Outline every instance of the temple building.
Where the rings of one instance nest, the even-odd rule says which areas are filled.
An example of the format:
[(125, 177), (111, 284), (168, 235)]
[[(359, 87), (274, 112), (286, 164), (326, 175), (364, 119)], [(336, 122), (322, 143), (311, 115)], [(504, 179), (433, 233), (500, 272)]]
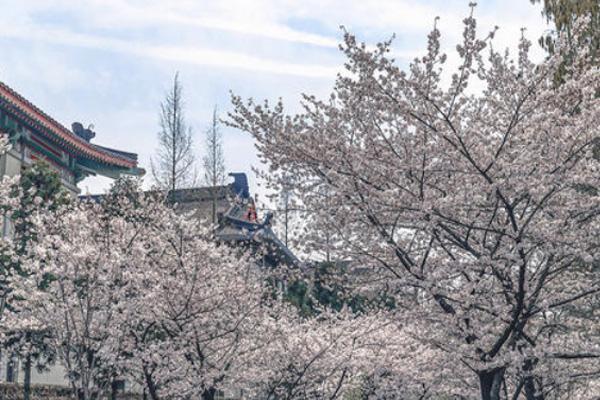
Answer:
[(191, 213), (195, 217), (210, 222), (213, 202), (216, 204), (214, 209), (217, 214), (215, 224), (215, 237), (218, 241), (229, 244), (238, 248), (249, 249), (256, 254), (260, 254), (261, 265), (265, 267), (276, 267), (282, 264), (290, 266), (300, 266), (300, 262), (290, 249), (279, 239), (272, 229), (271, 225), (273, 216), (270, 212), (259, 218), (248, 184), (247, 174), (238, 172), (228, 174), (234, 181), (228, 185), (175, 190), (169, 193), (168, 201), (174, 205), (177, 212), (182, 213)]
[[(201, 187), (178, 189), (168, 192), (166, 200), (178, 214), (187, 214), (194, 218), (213, 224), (215, 237), (219, 242), (228, 244), (233, 247), (248, 250), (257, 255), (261, 266), (268, 267), (276, 267), (283, 264), (290, 266), (300, 266), (301, 262), (277, 236), (272, 229), (273, 214), (268, 212), (263, 215), (257, 214), (253, 198), (250, 193), (247, 176), (244, 172), (228, 173), (233, 179), (232, 183), (211, 187)], [(80, 197), (81, 200), (102, 202), (105, 195), (85, 195)]]
[(45, 113), (4, 83), (0, 81), (0, 134), (8, 134), (13, 148), (6, 154), (0, 157), (0, 176), (19, 174), (22, 168), (37, 160), (44, 160), (59, 174), (64, 185), (74, 196), (80, 192), (76, 185), (87, 176), (99, 175), (116, 178), (123, 174), (142, 176), (145, 170), (138, 168), (137, 154), (117, 150), (91, 143), (96, 133), (79, 123), (73, 123), (70, 130)]
[[(89, 176), (100, 175), (116, 179), (123, 174), (139, 176), (144, 174), (144, 170), (138, 167), (137, 154), (125, 152), (98, 145), (91, 142), (95, 135), (91, 129), (83, 127), (82, 123), (73, 123), (70, 130), (45, 113), (4, 83), (0, 81), (0, 135), (8, 135), (12, 148), (5, 154), (0, 156), (0, 177), (18, 175), (23, 168), (38, 160), (43, 160), (58, 173), (65, 188), (74, 196), (79, 195), (78, 182)], [(0, 350), (0, 386), (5, 382), (24, 382), (19, 359)], [(66, 385), (65, 373), (60, 365), (55, 365), (49, 371), (41, 373), (34, 369), (32, 373), (32, 383), (37, 384)], [(6, 220), (0, 220), (0, 234), (8, 235)]]
[[(101, 146), (91, 142), (95, 135), (93, 131), (79, 123), (73, 123), (71, 131), (45, 113), (5, 84), (0, 81), (0, 134), (8, 135), (12, 145), (10, 150), (0, 157), (0, 177), (20, 174), (21, 170), (37, 160), (43, 160), (58, 173), (64, 186), (75, 196), (79, 195), (78, 183), (86, 177), (96, 175), (117, 178), (124, 174), (137, 176), (144, 175), (144, 170), (138, 167), (137, 155)], [(166, 200), (178, 213), (185, 213), (211, 224), (215, 230), (215, 239), (220, 242), (245, 251), (249, 250), (256, 255), (257, 265), (263, 267), (276, 267), (282, 264), (300, 267), (300, 262), (290, 250), (276, 237), (271, 225), (273, 214), (267, 213), (260, 219), (253, 198), (250, 194), (247, 176), (243, 173), (232, 173), (233, 182), (226, 185), (173, 190), (167, 193)], [(3, 395), (2, 386), (8, 384), (23, 384), (22, 362), (14, 355), (0, 348), (0, 399)], [(58, 362), (43, 373), (32, 369), (32, 383), (56, 388), (65, 387), (69, 384), (65, 377), (65, 371)], [(88, 201), (102, 201), (104, 195), (86, 195), (79, 198)], [(8, 236), (7, 222), (0, 220), (0, 233)], [(127, 390), (140, 389), (120, 381)]]

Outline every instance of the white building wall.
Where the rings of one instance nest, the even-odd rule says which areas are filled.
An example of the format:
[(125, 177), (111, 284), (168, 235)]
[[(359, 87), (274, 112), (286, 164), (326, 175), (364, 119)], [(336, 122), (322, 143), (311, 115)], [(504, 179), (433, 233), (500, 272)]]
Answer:
[[(65, 378), (66, 372), (62, 366), (57, 364), (58, 365), (51, 366), (48, 371), (39, 372), (34, 368), (32, 369), (31, 378), (33, 384), (68, 386), (68, 380)], [(10, 360), (10, 355), (4, 351), (0, 356), (0, 382), (8, 382), (7, 377)], [(23, 368), (23, 362), (17, 359), (14, 361), (13, 374), (13, 382), (23, 384), (25, 374)]]
[(17, 143), (16, 146), (0, 157), (0, 176), (14, 176), (19, 174), (21, 169), (20, 153), (20, 149), (21, 145)]

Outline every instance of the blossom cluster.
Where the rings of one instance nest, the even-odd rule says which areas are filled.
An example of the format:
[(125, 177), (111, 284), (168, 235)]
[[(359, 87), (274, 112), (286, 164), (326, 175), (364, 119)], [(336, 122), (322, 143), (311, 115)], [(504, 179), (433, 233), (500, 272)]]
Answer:
[[(464, 19), (463, 41), (456, 47), (460, 61), (457, 67), (449, 66), (440, 44), (440, 31), (435, 27), (428, 38), (427, 53), (402, 70), (390, 56), (390, 41), (370, 48), (346, 32), (342, 49), (347, 58), (345, 73), (339, 75), (329, 100), (304, 94), (301, 113), (288, 116), (281, 101), (274, 105), (234, 97), (229, 124), (254, 135), (261, 158), (271, 167), (264, 177), (272, 188), (283, 184), (281, 177), (293, 176), (293, 191), (318, 224), (305, 237), (315, 249), (326, 249), (354, 265), (361, 291), (393, 293), (400, 321), (418, 334), (421, 343), (442, 350), (451, 361), (429, 367), (444, 372), (448, 391), (459, 386), (449, 381), (461, 375), (477, 382), (469, 396), (488, 399), (571, 395), (565, 388), (591, 387), (598, 378), (600, 354), (598, 310), (600, 243), (600, 165), (597, 158), (600, 120), (600, 70), (589, 51), (559, 51), (538, 64), (529, 59), (530, 42), (522, 36), (516, 57), (493, 48), (493, 32), (480, 38), (473, 14)], [(568, 47), (568, 37), (557, 37), (557, 48)], [(579, 36), (586, 25), (584, 20), (571, 33)]]

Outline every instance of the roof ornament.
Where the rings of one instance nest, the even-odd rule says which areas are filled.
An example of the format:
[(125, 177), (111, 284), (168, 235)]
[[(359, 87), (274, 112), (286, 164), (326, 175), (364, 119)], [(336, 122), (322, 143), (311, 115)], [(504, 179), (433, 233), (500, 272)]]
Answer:
[(228, 175), (234, 178), (234, 182), (231, 185), (235, 195), (239, 196), (243, 199), (247, 199), (250, 197), (249, 193), (249, 189), (247, 177), (245, 173), (229, 173)]
[(84, 128), (82, 124), (79, 122), (74, 122), (72, 125), (72, 129), (73, 133), (88, 142), (89, 142), (95, 137), (96, 133), (93, 131), (94, 125), (92, 124), (89, 125), (88, 128)]

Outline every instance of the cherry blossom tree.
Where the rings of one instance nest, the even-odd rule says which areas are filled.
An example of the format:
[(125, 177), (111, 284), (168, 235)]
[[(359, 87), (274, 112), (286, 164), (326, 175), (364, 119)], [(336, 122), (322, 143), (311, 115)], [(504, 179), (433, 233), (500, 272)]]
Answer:
[[(6, 277), (4, 284), (5, 300), (10, 298), (11, 288), (8, 281), (26, 273), (22, 267), (23, 258), (26, 258), (29, 247), (37, 240), (37, 227), (34, 221), (37, 214), (41, 212), (51, 212), (70, 201), (70, 197), (62, 186), (58, 175), (45, 162), (37, 162), (23, 170), (21, 175), (13, 180), (6, 180), (10, 183), (9, 190), (2, 202), (7, 213), (4, 222), (5, 247), (2, 251), (1, 262), (1, 268)], [(33, 330), (8, 327), (4, 332), (6, 337), (2, 343), (3, 348), (23, 360), (24, 380), (23, 388), (25, 400), (29, 400), (31, 392), (31, 373), (34, 366), (41, 371), (45, 370), (48, 364), (52, 364), (54, 352), (45, 342), (47, 334), (45, 330)], [(4, 305), (12, 313), (18, 312), (11, 302), (5, 301)]]
[(74, 392), (80, 400), (96, 400), (105, 396), (115, 379), (125, 379), (144, 388), (153, 400), (187, 398), (214, 399), (219, 391), (234, 391), (245, 398), (334, 399), (355, 394), (375, 398), (396, 393), (406, 399), (421, 398), (438, 390), (432, 383), (408, 372), (405, 367), (411, 353), (418, 351), (427, 362), (444, 354), (430, 344), (421, 344), (387, 312), (354, 314), (348, 310), (319, 309), (315, 316), (306, 316), (290, 304), (268, 284), (270, 275), (252, 258), (215, 241), (210, 228), (186, 215), (177, 215), (159, 196), (140, 192), (139, 183), (124, 180), (116, 183), (114, 189), (98, 203), (87, 201), (65, 204), (52, 210), (42, 207), (29, 214), (28, 222), (37, 239), (27, 243), (26, 252), (14, 254), (24, 273), (10, 276), (10, 300), (15, 312), (1, 321), (2, 331), (45, 332), (44, 344), (55, 351)]
[[(281, 102), (273, 106), (233, 96), (234, 109), (229, 124), (253, 134), (263, 160), (271, 165), (272, 177), (293, 175), (298, 193), (309, 209), (319, 210), (340, 239), (336, 249), (362, 268), (370, 267), (374, 289), (383, 284), (396, 291), (400, 319), (418, 329), (420, 340), (446, 352), (449, 362), (423, 366), (422, 377), (431, 369), (444, 370), (448, 384), (453, 377), (470, 375), (479, 384), (463, 396), (488, 400), (506, 398), (544, 399), (559, 396), (569, 384), (584, 389), (598, 379), (600, 350), (598, 340), (592, 340), (597, 322), (568, 313), (600, 291), (596, 270), (599, 258), (600, 173), (591, 152), (600, 122), (599, 71), (585, 48), (565, 67), (560, 51), (538, 64), (529, 59), (530, 42), (524, 37), (519, 41), (517, 58), (493, 48), (493, 34), (479, 38), (473, 14), (464, 20), (463, 42), (456, 47), (460, 62), (457, 68), (448, 67), (440, 46), (440, 31), (435, 27), (429, 36), (426, 55), (413, 61), (405, 72), (390, 58), (390, 41), (369, 48), (347, 32), (344, 37), (345, 72), (339, 76), (328, 101), (305, 95), (302, 114), (287, 115)], [(327, 187), (329, 209), (325, 210), (314, 189)], [(566, 68), (563, 84), (557, 86), (553, 78), (559, 68)], [(557, 37), (556, 47), (568, 46), (564, 37)]]
[[(366, 314), (354, 314), (348, 308), (338, 311), (323, 309), (316, 318), (305, 318), (292, 311), (276, 313), (273, 317), (264, 319), (257, 328), (264, 343), (261, 347), (262, 351), (254, 353), (247, 364), (253, 366), (238, 378), (245, 384), (244, 394), (249, 398), (264, 399), (347, 399), (356, 397), (366, 399), (424, 399), (441, 394), (431, 384), (435, 379), (428, 380), (411, 373), (419, 370), (407, 367), (413, 353), (418, 352), (422, 354), (421, 360), (430, 362), (434, 358), (442, 357), (443, 353), (430, 346), (423, 345), (385, 312), (374, 312)], [(460, 382), (456, 381), (456, 391), (459, 392)], [(393, 390), (389, 390), (393, 382)]]
[(7, 134), (1, 133), (0, 134), (0, 155), (4, 155), (11, 147), (9, 138)]
[[(14, 189), (17, 185), (18, 181), (18, 177), (3, 177), (0, 181), (0, 217), (2, 232), (0, 236), (0, 322), (5, 311), (10, 290), (8, 282), (9, 278), (12, 273), (12, 266), (16, 259), (15, 250), (9, 232), (9, 221), (12, 217), (14, 210), (17, 206), (19, 201), (17, 196), (14, 196)], [(8, 148), (0, 143), (0, 154)]]
[(167, 207), (162, 206), (162, 215), (153, 212), (152, 221), (154, 239), (148, 239), (145, 246), (150, 249), (148, 257), (139, 266), (139, 278), (134, 280), (135, 304), (128, 309), (132, 312), (123, 315), (123, 324), (129, 331), (128, 343), (134, 356), (126, 364), (129, 372), (137, 371), (151, 398), (157, 400), (171, 397), (213, 399), (218, 389), (230, 385), (231, 379), (243, 364), (244, 356), (251, 348), (249, 338), (262, 313), (261, 309), (266, 287), (253, 260), (216, 243), (208, 227), (188, 216), (177, 216)]
[(372, 350), (383, 342), (373, 336), (382, 332), (376, 327), (384, 327), (394, 321), (378, 315), (361, 318), (325, 310), (314, 318), (304, 318), (298, 309), (284, 302), (267, 283), (270, 275), (258, 267), (260, 263), (237, 250), (216, 242), (206, 224), (188, 217), (175, 215), (171, 209), (130, 191), (127, 203), (136, 204), (134, 208), (122, 203), (122, 197), (105, 199), (104, 204), (134, 223), (150, 226), (142, 237), (150, 254), (137, 264), (137, 276), (130, 279), (127, 311), (122, 312), (120, 326), (126, 333), (126, 357), (122, 359), (122, 370), (145, 387), (151, 399), (189, 398), (212, 399), (221, 391), (241, 394), (243, 398), (339, 398), (350, 389), (359, 389), (364, 377), (370, 375), (383, 361)]
[(13, 322), (13, 326), (25, 326), (32, 330), (45, 330), (50, 332), (48, 341), (57, 353), (74, 393), (82, 400), (98, 399), (102, 396), (111, 380), (115, 355), (119, 354), (123, 336), (117, 328), (119, 310), (127, 296), (128, 283), (127, 266), (142, 255), (142, 250), (132, 239), (135, 232), (127, 229), (127, 225), (120, 219), (103, 219), (98, 204), (78, 203), (69, 208), (39, 216), (37, 223), (38, 234), (37, 243), (31, 248), (29, 256), (22, 263), (26, 276), (15, 279), (14, 284), (18, 319)]

